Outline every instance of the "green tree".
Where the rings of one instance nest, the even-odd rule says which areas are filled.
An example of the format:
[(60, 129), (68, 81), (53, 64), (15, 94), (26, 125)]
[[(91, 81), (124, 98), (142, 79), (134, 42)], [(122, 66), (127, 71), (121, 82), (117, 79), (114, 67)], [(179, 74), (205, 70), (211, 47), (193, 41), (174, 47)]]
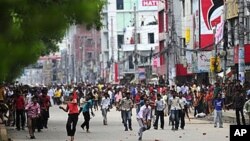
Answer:
[(24, 67), (25, 67), (36, 62), (39, 56), (49, 54), (50, 52), (54, 52), (58, 50), (57, 43), (62, 40), (66, 30), (70, 25), (77, 24), (83, 24), (90, 28), (94, 27), (95, 28), (100, 29), (102, 25), (101, 22), (101, 10), (104, 4), (106, 3), (105, 0), (1, 0), (0, 3), (0, 81), (11, 81), (20, 75)]

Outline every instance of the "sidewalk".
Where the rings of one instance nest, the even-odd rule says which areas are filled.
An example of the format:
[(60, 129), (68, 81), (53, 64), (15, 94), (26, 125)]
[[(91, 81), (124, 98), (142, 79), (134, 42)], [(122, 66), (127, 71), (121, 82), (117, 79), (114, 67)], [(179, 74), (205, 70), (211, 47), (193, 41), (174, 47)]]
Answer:
[[(228, 111), (223, 111), (223, 122), (225, 123), (236, 124), (236, 117), (235, 110), (226, 110)], [(205, 119), (211, 121), (215, 120), (214, 119), (214, 115), (212, 114), (210, 115), (209, 115), (204, 118), (199, 118), (201, 119)], [(247, 122), (248, 124), (249, 119), (248, 116), (245, 115), (246, 124)], [(241, 116), (240, 118), (240, 119), (242, 123)]]

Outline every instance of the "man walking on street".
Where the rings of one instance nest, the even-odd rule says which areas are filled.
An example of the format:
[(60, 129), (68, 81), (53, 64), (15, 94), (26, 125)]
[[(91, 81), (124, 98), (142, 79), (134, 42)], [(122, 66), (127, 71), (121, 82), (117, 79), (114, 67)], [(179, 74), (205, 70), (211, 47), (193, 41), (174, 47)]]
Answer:
[(125, 129), (125, 131), (128, 131), (128, 125), (129, 127), (129, 128), (132, 132), (132, 123), (131, 119), (133, 104), (133, 102), (130, 97), (130, 92), (127, 92), (125, 98), (124, 98), (120, 101), (120, 105), (122, 114), (122, 118)]
[(245, 125), (246, 125), (245, 121), (244, 112), (243, 114), (243, 109), (245, 101), (245, 96), (244, 98), (242, 91), (241, 93), (241, 89), (237, 89), (239, 90), (236, 90), (236, 94), (233, 99), (233, 102), (229, 104), (228, 105), (228, 106), (232, 104), (233, 104), (233, 106), (235, 109), (236, 119), (237, 125), (241, 125), (240, 118), (240, 114), (242, 119), (242, 124)]
[(103, 119), (103, 124), (106, 125), (107, 125), (107, 113), (109, 109), (110, 103), (110, 99), (108, 93), (104, 93), (104, 97), (102, 99), (101, 104), (101, 108)]
[(154, 129), (156, 129), (157, 131), (158, 127), (158, 122), (160, 116), (161, 128), (162, 129), (164, 129), (164, 110), (166, 107), (165, 108), (165, 103), (163, 99), (162, 99), (160, 94), (158, 94), (157, 97), (157, 99), (155, 103), (156, 109), (156, 119), (154, 125)]
[(214, 108), (215, 106), (214, 115), (214, 125), (215, 129), (217, 126), (218, 121), (219, 123), (219, 128), (223, 128), (222, 113), (222, 108), (224, 107), (224, 103), (222, 98), (221, 93), (218, 93), (217, 97), (214, 101)]
[(145, 99), (145, 105), (143, 105), (140, 109), (140, 110), (137, 115), (137, 120), (140, 127), (139, 130), (138, 134), (139, 136), (138, 140), (141, 141), (142, 139), (143, 132), (149, 129), (150, 128), (151, 120), (151, 107), (149, 106), (150, 102), (148, 99)]

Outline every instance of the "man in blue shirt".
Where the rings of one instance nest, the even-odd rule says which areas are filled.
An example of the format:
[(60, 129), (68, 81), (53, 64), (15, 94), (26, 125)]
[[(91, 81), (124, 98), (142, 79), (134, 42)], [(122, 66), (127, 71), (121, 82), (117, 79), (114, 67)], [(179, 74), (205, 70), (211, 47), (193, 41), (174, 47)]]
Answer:
[(214, 127), (216, 128), (219, 121), (219, 128), (223, 128), (222, 113), (222, 108), (224, 108), (224, 104), (221, 93), (218, 93), (218, 94), (214, 101), (214, 106), (215, 110), (214, 111)]

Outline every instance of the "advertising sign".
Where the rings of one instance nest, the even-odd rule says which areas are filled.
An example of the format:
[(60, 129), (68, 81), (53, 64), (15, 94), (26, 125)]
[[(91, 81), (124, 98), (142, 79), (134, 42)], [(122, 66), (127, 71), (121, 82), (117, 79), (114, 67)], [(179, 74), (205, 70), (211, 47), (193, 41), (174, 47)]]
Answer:
[(202, 52), (198, 53), (197, 60), (198, 58), (198, 66), (197, 64), (198, 68), (197, 69), (198, 73), (205, 72), (209, 72), (210, 70), (210, 57), (212, 56), (212, 52), (208, 51), (210, 52)]
[(147, 11), (154, 10), (158, 10), (158, 6), (159, 0), (138, 0), (138, 10), (141, 11)]
[(223, 22), (222, 13), (223, 15), (224, 5), (224, 0), (200, 0), (200, 48), (205, 48), (208, 46), (212, 45), (214, 42), (213, 28), (214, 29), (215, 29), (217, 25)]

